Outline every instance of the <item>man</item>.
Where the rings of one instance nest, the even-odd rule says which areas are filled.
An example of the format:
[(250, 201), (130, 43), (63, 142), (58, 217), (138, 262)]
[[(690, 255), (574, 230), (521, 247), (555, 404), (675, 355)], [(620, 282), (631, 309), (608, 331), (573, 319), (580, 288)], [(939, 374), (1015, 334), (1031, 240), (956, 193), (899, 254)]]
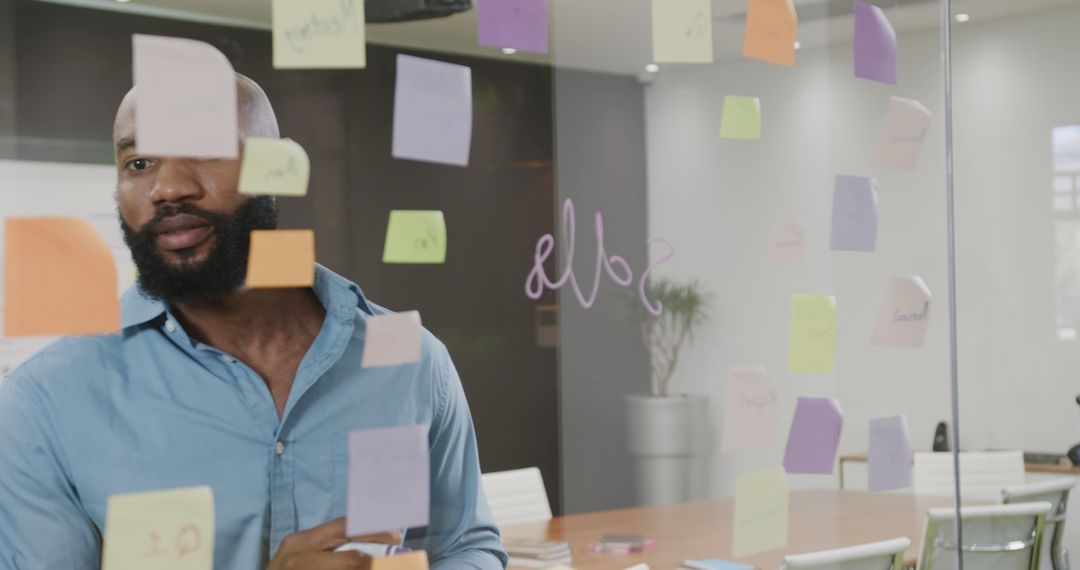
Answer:
[[(134, 130), (134, 90), (123, 99), (114, 124), (120, 222), (139, 273), (139, 284), (122, 298), (122, 331), (108, 336), (63, 338), (28, 360), (0, 385), (0, 570), (88, 569), (98, 567), (109, 495), (209, 484), (215, 496), (216, 537), (215, 569), (327, 570), (364, 567), (361, 554), (333, 550), (346, 542), (344, 515), (349, 431), (398, 425), (428, 425), (431, 460), (430, 526), (406, 534), (407, 546), (426, 549), (434, 568), (503, 568), (506, 558), (480, 486), (476, 441), (461, 384), (444, 346), (426, 333), (419, 363), (361, 370), (366, 318), (388, 312), (368, 301), (356, 285), (320, 266), (311, 289), (247, 289), (243, 288), (250, 231), (276, 227), (276, 206), (272, 197), (250, 197), (237, 193), (240, 161), (140, 156)], [(261, 87), (238, 75), (239, 137), (279, 137), (277, 119)], [(396, 542), (398, 528), (363, 540)]]

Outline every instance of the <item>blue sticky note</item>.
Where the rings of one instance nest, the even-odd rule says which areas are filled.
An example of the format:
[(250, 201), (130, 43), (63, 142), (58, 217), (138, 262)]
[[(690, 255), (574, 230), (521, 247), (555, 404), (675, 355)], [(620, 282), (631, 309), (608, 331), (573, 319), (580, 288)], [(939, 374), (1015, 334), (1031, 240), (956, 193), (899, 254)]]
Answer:
[(912, 453), (907, 418), (903, 415), (871, 419), (869, 431), (869, 484), (867, 489), (871, 492), (886, 491), (910, 487), (912, 482)]
[(843, 413), (839, 403), (833, 398), (799, 397), (788, 440), (784, 458), (784, 468), (788, 474), (816, 474), (827, 475), (833, 473), (843, 426)]
[(875, 179), (868, 177), (837, 175), (834, 192), (830, 241), (830, 249), (836, 251), (854, 251), (875, 252), (878, 226), (878, 200)]

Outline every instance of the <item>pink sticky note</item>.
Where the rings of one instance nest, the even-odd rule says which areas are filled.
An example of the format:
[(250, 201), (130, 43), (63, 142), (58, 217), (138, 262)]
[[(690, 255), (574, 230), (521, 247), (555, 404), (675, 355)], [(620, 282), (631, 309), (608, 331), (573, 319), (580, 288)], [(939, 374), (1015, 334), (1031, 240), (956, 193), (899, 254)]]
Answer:
[(481, 45), (499, 48), (510, 48), (537, 53), (549, 53), (548, 12), (549, 0), (488, 0), (477, 5), (478, 40)]
[(430, 470), (427, 426), (414, 425), (350, 432), (349, 437), (349, 473), (347, 503), (347, 535), (354, 536), (424, 526), (429, 522)]
[(880, 346), (916, 348), (923, 346), (929, 323), (929, 305), (931, 293), (921, 278), (914, 276), (901, 276), (891, 278), (878, 318), (871, 341), (871, 345)]
[(397, 57), (397, 68), (393, 120), (392, 157), (461, 166), (468, 166), (471, 141), (472, 119), (472, 99), (471, 68), (464, 66), (400, 54)]
[(368, 317), (365, 321), (366, 328), (362, 361), (362, 368), (400, 365), (417, 362), (421, 357), (422, 337), (421, 317), (416, 310), (401, 313), (373, 316)]
[(911, 486), (912, 476), (912, 455), (907, 418), (903, 415), (871, 419), (869, 431), (869, 483), (868, 488), (870, 492), (875, 492), (901, 489)]
[(774, 224), (771, 229), (769, 247), (769, 259), (773, 261), (797, 261), (803, 258), (805, 246), (804, 229), (803, 224), (798, 221), (785, 221)]
[(799, 397), (787, 443), (784, 461), (784, 468), (788, 474), (832, 474), (835, 466), (843, 422), (843, 413), (837, 400), (830, 398)]
[(764, 367), (749, 367), (747, 368), (730, 368), (728, 375), (728, 383), (724, 406), (725, 411), (721, 436), (721, 451), (725, 452), (770, 447), (775, 441), (777, 421), (777, 390)]
[(135, 117), (136, 149), (140, 155), (222, 158), (237, 158), (239, 151), (236, 79), (232, 66), (222, 53), (207, 43), (187, 39), (142, 35), (133, 36), (133, 54), (136, 107)]
[(894, 84), (897, 82), (897, 36), (883, 10), (877, 6), (856, 0), (854, 4), (855, 27), (854, 34), (854, 72), (856, 77)]
[(890, 97), (890, 104), (875, 153), (875, 166), (884, 169), (910, 171), (916, 168), (922, 145), (932, 119), (930, 111), (917, 100), (897, 97)]

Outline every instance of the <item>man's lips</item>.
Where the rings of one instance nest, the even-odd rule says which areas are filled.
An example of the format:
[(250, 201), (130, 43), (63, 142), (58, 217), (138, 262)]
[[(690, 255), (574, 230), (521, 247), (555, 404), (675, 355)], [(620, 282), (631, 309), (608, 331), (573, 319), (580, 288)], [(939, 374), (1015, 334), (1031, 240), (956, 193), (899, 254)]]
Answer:
[(213, 227), (207, 222), (201, 218), (187, 214), (179, 214), (167, 218), (156, 224), (153, 229), (156, 244), (159, 248), (170, 251), (191, 248), (203, 242), (213, 232)]

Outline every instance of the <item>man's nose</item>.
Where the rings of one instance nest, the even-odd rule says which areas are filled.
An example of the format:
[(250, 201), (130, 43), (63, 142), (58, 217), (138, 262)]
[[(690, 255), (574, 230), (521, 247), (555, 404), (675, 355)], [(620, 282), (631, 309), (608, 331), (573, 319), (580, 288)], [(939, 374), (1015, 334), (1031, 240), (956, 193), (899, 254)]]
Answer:
[(154, 183), (151, 189), (150, 198), (155, 207), (159, 207), (166, 204), (173, 204), (199, 200), (204, 196), (205, 192), (198, 178), (194, 168), (187, 161), (172, 159), (160, 159)]

